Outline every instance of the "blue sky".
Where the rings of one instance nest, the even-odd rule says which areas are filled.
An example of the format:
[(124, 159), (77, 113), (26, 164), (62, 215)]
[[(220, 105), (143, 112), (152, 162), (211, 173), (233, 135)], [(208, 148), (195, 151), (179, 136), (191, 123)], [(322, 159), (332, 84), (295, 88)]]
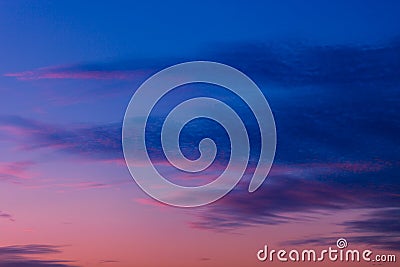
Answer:
[(321, 44), (378, 43), (397, 36), (399, 26), (398, 10), (400, 4), (396, 1), (377, 2), (373, 1), (309, 1), (305, 4), (297, 1), (282, 1), (274, 3), (270, 1), (257, 1), (250, 5), (244, 1), (207, 1), (200, 3), (191, 3), (175, 1), (161, 4), (155, 1), (123, 1), (116, 4), (112, 2), (82, 3), (78, 1), (43, 1), (39, 3), (22, 1), (1, 2), (2, 34), (2, 68), (7, 67), (7, 71), (17, 71), (50, 65), (63, 64), (67, 62), (80, 62), (132, 57), (160, 57), (197, 55), (202, 50), (212, 50), (214, 46), (223, 43), (260, 42), (301, 40)]
[[(277, 245), (318, 246), (332, 243), (339, 237), (347, 237), (351, 245), (363, 247), (370, 246), (379, 251), (396, 253), (400, 250), (399, 207), (399, 166), (400, 34), (400, 1), (283, 1), (231, 2), (227, 1), (177, 2), (160, 3), (147, 1), (84, 2), (76, 1), (1, 1), (0, 6), (0, 150), (0, 267), (21, 266), (99, 266), (103, 264), (115, 266), (179, 266), (257, 266), (252, 254), (266, 242)], [(144, 80), (165, 67), (190, 60), (210, 60), (230, 65), (242, 71), (255, 81), (268, 100), (276, 120), (278, 139), (275, 163), (265, 184), (253, 195), (246, 193), (248, 177), (230, 194), (210, 206), (188, 211), (164, 206), (145, 195), (132, 180), (122, 158), (121, 129), (125, 110), (133, 93)], [(246, 174), (250, 174), (260, 151), (255, 122), (242, 102), (218, 88), (196, 84), (180, 88), (166, 98), (150, 123), (153, 131), (161, 127), (160, 121), (173, 105), (189, 97), (210, 95), (228, 102), (243, 118), (252, 138), (251, 162)], [(203, 182), (212, 179), (224, 169), (229, 152), (229, 141), (221, 127), (207, 120), (200, 120), (188, 125), (182, 133), (182, 150), (190, 159), (199, 156), (198, 142), (208, 135), (213, 136), (220, 148), (216, 163), (194, 182)], [(170, 178), (182, 183), (191, 182), (185, 174), (169, 170), (155, 132), (149, 142), (153, 160)], [(153, 249), (159, 249), (168, 262), (152, 257)], [(171, 239), (176, 240), (175, 248), (168, 245)], [(127, 248), (136, 248), (134, 254)]]

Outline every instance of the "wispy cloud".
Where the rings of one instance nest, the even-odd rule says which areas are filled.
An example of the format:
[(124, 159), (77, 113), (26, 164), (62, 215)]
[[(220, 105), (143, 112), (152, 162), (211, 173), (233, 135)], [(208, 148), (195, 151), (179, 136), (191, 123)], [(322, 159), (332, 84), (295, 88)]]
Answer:
[(399, 58), (400, 52), (400, 42), (394, 41), (380, 46), (359, 46), (355, 45), (329, 46), (317, 46), (300, 43), (258, 44), (251, 44), (238, 46), (216, 54), (215, 58), (238, 67), (251, 74), (257, 75), (268, 80), (288, 85), (351, 85), (355, 86), (360, 85), (369, 85), (378, 83), (382, 85), (397, 85), (400, 83), (399, 72), (400, 62)]
[[(390, 234), (383, 234), (379, 232), (370, 231), (362, 233), (353, 234), (350, 229), (346, 229), (345, 233), (335, 234), (325, 236), (311, 237), (307, 238), (303, 238), (281, 242), (282, 245), (297, 246), (301, 246), (305, 245), (310, 246), (335, 246), (335, 241), (340, 238), (346, 235), (346, 239), (349, 245), (355, 248), (356, 245), (365, 245), (369, 247), (369, 248), (386, 250), (393, 252), (400, 252), (400, 237), (397, 232), (394, 235)], [(384, 227), (384, 224), (381, 224), (382, 228)]]
[(99, 260), (99, 264), (112, 264), (119, 263), (119, 261), (115, 260), (101, 260), (100, 262)]
[(6, 213), (2, 211), (0, 211), (0, 218), (8, 219), (10, 221), (14, 222), (15, 220), (11, 214)]
[[(192, 227), (204, 229), (222, 229), (231, 230), (245, 226), (258, 225), (256, 224), (271, 225), (300, 221), (304, 219), (308, 220), (311, 212), (317, 220), (320, 211), (331, 213), (338, 211), (371, 208), (381, 208), (391, 206), (398, 202), (399, 196), (393, 195), (400, 189), (393, 175), (398, 172), (399, 166), (389, 166), (382, 169), (375, 168), (367, 169), (342, 168), (335, 164), (330, 167), (328, 163), (324, 168), (329, 169), (328, 173), (317, 168), (313, 169), (312, 165), (303, 165), (295, 167), (290, 171), (290, 166), (284, 166), (283, 169), (276, 165), (272, 168), (271, 173), (264, 186), (250, 195), (246, 191), (246, 186), (240, 187), (226, 196), (214, 205), (210, 205), (204, 212), (200, 212), (198, 220), (191, 223)], [(380, 177), (378, 184), (376, 181), (376, 177)], [(379, 187), (379, 195), (376, 194)]]
[[(379, 84), (389, 86), (400, 83), (400, 58), (400, 44), (397, 40), (378, 46), (344, 46), (315, 46), (297, 42), (288, 43), (246, 44), (235, 46), (220, 46), (210, 53), (205, 55), (209, 59), (225, 63), (237, 67), (250, 75), (256, 75), (273, 82), (288, 85), (339, 85), (364, 85)], [(184, 59), (165, 59), (161, 61), (150, 60), (146, 61), (130, 60), (110, 62), (75, 64), (60, 66), (53, 66), (15, 73), (7, 73), (3, 75), (21, 80), (58, 79), (103, 79), (130, 80), (145, 77), (154, 72), (174, 63), (191, 60), (191, 58)]]
[(78, 190), (84, 190), (97, 189), (95, 190), (109, 188), (114, 186), (126, 184), (131, 183), (131, 180), (117, 180), (115, 181), (107, 181), (107, 183), (97, 182), (88, 181), (84, 182), (70, 183), (59, 184), (51, 185), (58, 188), (66, 188)]
[(61, 252), (60, 247), (51, 245), (34, 244), (31, 244), (27, 245), (18, 245), (14, 246), (0, 247), (0, 255), (33, 255), (42, 254), (59, 253)]
[(6, 181), (14, 183), (19, 183), (24, 180), (28, 179), (32, 177), (33, 173), (29, 170), (35, 163), (31, 161), (18, 161), (16, 162), (0, 162), (0, 181)]
[(390, 251), (400, 251), (399, 206), (400, 195), (398, 193), (400, 189), (397, 179), (400, 164), (383, 164), (371, 162), (362, 164), (338, 164), (312, 165), (302, 164), (290, 167), (290, 165), (280, 166), (274, 165), (269, 176), (264, 185), (257, 191), (249, 195), (246, 185), (237, 188), (218, 202), (210, 205), (203, 210), (198, 210), (197, 218), (190, 223), (191, 227), (198, 229), (217, 231), (235, 231), (241, 228), (262, 225), (274, 225), (304, 222), (317, 222), (325, 216), (345, 212), (349, 214), (362, 214), (369, 210), (365, 215), (349, 221), (341, 220), (335, 225), (341, 229), (340, 234), (327, 232), (325, 236), (313, 236), (282, 242), (286, 245), (311, 245), (316, 246), (331, 245), (340, 237), (344, 236), (352, 243)]
[[(388, 207), (374, 209), (358, 220), (353, 220), (345, 222), (342, 225), (346, 227), (347, 231), (357, 233), (355, 240), (360, 243), (369, 244), (384, 249), (400, 251), (400, 226), (398, 222), (400, 221), (400, 208), (397, 206), (392, 208)], [(397, 196), (393, 203), (399, 200)]]
[(38, 266), (45, 267), (76, 267), (72, 261), (62, 260), (43, 260), (32, 257), (36, 256), (59, 253), (62, 252), (59, 246), (48, 245), (32, 244), (27, 245), (22, 245), (12, 246), (0, 247), (0, 267), (34, 267)]
[(121, 138), (121, 129), (119, 125), (115, 124), (87, 127), (75, 127), (75, 128), (43, 123), (37, 121), (16, 116), (0, 116), (0, 128), (5, 132), (11, 133), (13, 137), (27, 138), (23, 145), (24, 149), (50, 148), (55, 150), (71, 152), (93, 158), (108, 160), (122, 159)]
[(25, 80), (58, 79), (76, 79), (105, 80), (133, 80), (142, 78), (149, 75), (150, 71), (143, 69), (124, 69), (119, 67), (114, 69), (107, 68), (107, 64), (98, 65), (94, 64), (78, 64), (74, 65), (60, 66), (55, 66), (40, 68), (34, 70), (12, 73), (3, 74), (7, 77), (13, 77), (19, 80)]

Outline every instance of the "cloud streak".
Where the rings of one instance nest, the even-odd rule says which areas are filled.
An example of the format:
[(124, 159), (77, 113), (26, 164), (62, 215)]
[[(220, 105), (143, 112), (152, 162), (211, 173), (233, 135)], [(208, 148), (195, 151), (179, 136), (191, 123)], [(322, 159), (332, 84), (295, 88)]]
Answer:
[(62, 260), (44, 260), (33, 258), (31, 257), (50, 254), (61, 253), (60, 247), (51, 245), (30, 244), (28, 245), (21, 245), (0, 247), (0, 267), (39, 267), (77, 267), (72, 261)]
[(19, 80), (26, 81), (32, 80), (51, 79), (68, 79), (91, 80), (133, 80), (141, 78), (148, 76), (150, 72), (148, 70), (130, 69), (104, 69), (104, 66), (100, 66), (83, 64), (76, 64), (78, 65), (59, 66), (55, 66), (40, 68), (34, 70), (12, 73), (7, 73), (3, 75), (6, 77), (13, 77)]
[[(207, 56), (207, 58), (237, 67), (250, 75), (256, 75), (264, 79), (286, 85), (343, 85), (364, 86), (373, 83), (392, 86), (400, 84), (400, 42), (393, 41), (379, 46), (344, 46), (313, 46), (301, 43), (294, 43), (244, 44), (233, 47), (221, 46)], [(163, 63), (152, 60), (148, 61), (129, 60), (113, 62), (92, 63), (45, 67), (27, 71), (3, 74), (7, 77), (13, 77), (20, 80), (59, 79), (129, 80), (146, 77), (155, 71), (178, 62), (182, 62), (182, 59), (164, 59)], [(187, 57), (184, 61), (193, 60)]]
[(29, 171), (30, 167), (32, 167), (35, 163), (31, 161), (18, 161), (16, 162), (0, 162), (0, 181), (6, 181), (14, 183), (19, 183), (24, 180), (29, 179), (32, 177), (32, 172)]
[(10, 221), (14, 222), (15, 220), (12, 215), (4, 212), (0, 210), (0, 218), (8, 219)]
[[(371, 180), (374, 176), (389, 170), (382, 171), (366, 170), (356, 172), (334, 167), (337, 163), (330, 167), (328, 163), (325, 167), (331, 171), (322, 173), (319, 169), (313, 170), (311, 165), (301, 165), (304, 170), (300, 171), (300, 167), (296, 167), (291, 170), (286, 165), (282, 171), (277, 165), (273, 166), (271, 173), (264, 186), (250, 195), (246, 191), (245, 185), (232, 192), (216, 204), (211, 206), (200, 216), (198, 221), (192, 223), (192, 227), (203, 229), (223, 229), (232, 230), (240, 227), (258, 224), (268, 224), (272, 225), (293, 222), (297, 220), (302, 220), (302, 216), (306, 217), (312, 211), (318, 218), (319, 211), (332, 212), (339, 210), (373, 207), (381, 207), (393, 203), (394, 199), (392, 195), (399, 187), (387, 188), (377, 197), (373, 185), (364, 186), (361, 181), (367, 181), (367, 176)], [(339, 176), (344, 177), (351, 180), (352, 187), (346, 186), (346, 182), (336, 181), (332, 178)], [(289, 216), (292, 212), (295, 216)]]
[(122, 158), (121, 140), (121, 130), (120, 126), (116, 124), (88, 127), (80, 127), (72, 128), (59, 125), (48, 124), (16, 116), (2, 116), (0, 119), (0, 128), (5, 132), (10, 134), (14, 137), (26, 138), (23, 147), (25, 149), (31, 149), (46, 148), (78, 154), (91, 158), (106, 160), (114, 160)]

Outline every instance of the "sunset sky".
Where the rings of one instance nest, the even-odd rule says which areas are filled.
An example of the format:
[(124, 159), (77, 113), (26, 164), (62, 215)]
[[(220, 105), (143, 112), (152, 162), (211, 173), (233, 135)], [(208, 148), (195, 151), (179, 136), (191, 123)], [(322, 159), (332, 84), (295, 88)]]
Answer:
[[(266, 245), (275, 249), (317, 249), (335, 246), (337, 238), (346, 238), (351, 249), (371, 249), (376, 254), (395, 254), (400, 257), (400, 24), (400, 1), (388, 1), (209, 1), (185, 1), (0, 1), (0, 267), (111, 267), (284, 266), (276, 262), (259, 262), (255, 254)], [(217, 97), (232, 106), (246, 124), (253, 145), (247, 170), (239, 185), (225, 197), (209, 205), (197, 208), (178, 208), (159, 203), (143, 192), (131, 177), (123, 157), (121, 139), (121, 128), (127, 105), (138, 86), (153, 74), (168, 66), (192, 60), (216, 61), (236, 68), (246, 74), (260, 87), (274, 114), (277, 132), (277, 150), (271, 172), (259, 190), (251, 194), (247, 192), (249, 179), (258, 159), (260, 147), (255, 120), (241, 101), (218, 86), (195, 84), (179, 87), (162, 102), (149, 122), (156, 131), (167, 112), (184, 99), (201, 96)], [(214, 138), (219, 148), (216, 160), (202, 175), (194, 177), (167, 167), (157, 133), (148, 143), (154, 161), (173, 181), (187, 185), (198, 185), (214, 179), (222, 172), (229, 159), (229, 139), (220, 125), (204, 119), (189, 123), (183, 130), (181, 138), (182, 151), (190, 160), (199, 157), (198, 144), (205, 137)], [(285, 263), (296, 266), (342, 266), (342, 263)], [(381, 265), (396, 266), (395, 262)]]

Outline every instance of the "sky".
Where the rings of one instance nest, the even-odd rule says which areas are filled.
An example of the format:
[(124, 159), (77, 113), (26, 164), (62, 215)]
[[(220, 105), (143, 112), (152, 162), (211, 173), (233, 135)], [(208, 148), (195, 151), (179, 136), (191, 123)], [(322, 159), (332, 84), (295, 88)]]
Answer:
[[(86, 267), (109, 266), (121, 267), (238, 266), (282, 266), (277, 262), (259, 262), (255, 254), (266, 245), (275, 248), (317, 249), (335, 245), (338, 238), (346, 238), (351, 249), (371, 249), (376, 254), (400, 254), (400, 160), (400, 112), (400, 2), (396, 1), (285, 1), (205, 1), (189, 3), (185, 1), (99, 1), (95, 3), (78, 1), (0, 1), (0, 267)], [(260, 152), (260, 143), (256, 122), (245, 104), (218, 86), (195, 84), (179, 87), (158, 104), (151, 119), (148, 145), (154, 165), (174, 182), (192, 186), (206, 183), (218, 177), (229, 160), (229, 139), (221, 125), (206, 119), (191, 122), (183, 128), (180, 139), (183, 154), (192, 160), (199, 157), (198, 143), (205, 137), (214, 138), (218, 148), (216, 160), (205, 172), (195, 177), (175, 170), (167, 164), (157, 132), (167, 113), (180, 102), (193, 97), (208, 96), (226, 102), (240, 115), (248, 130), (251, 143), (250, 161), (242, 180), (232, 192), (210, 205), (188, 209), (171, 207), (156, 201), (142, 191), (132, 178), (122, 156), (121, 131), (125, 111), (134, 92), (147, 78), (168, 66), (192, 60), (209, 60), (229, 65), (245, 73), (257, 84), (268, 101), (275, 118), (277, 134), (277, 149), (271, 172), (258, 190), (250, 195), (246, 190)], [(323, 262), (314, 266), (337, 266), (342, 263)], [(300, 266), (307, 263), (285, 263)]]

